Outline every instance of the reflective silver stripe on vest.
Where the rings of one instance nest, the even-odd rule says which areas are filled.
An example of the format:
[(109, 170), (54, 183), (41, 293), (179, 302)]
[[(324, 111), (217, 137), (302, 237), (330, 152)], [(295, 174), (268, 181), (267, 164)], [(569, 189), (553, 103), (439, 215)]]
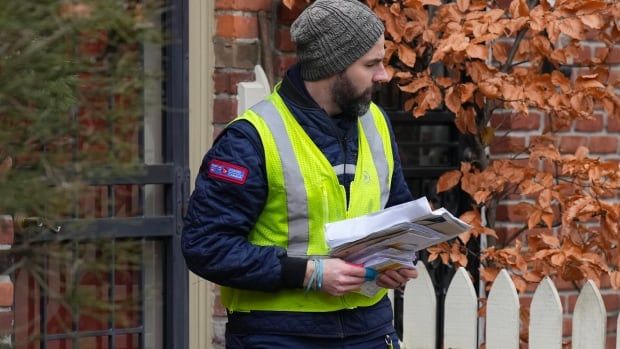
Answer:
[(308, 201), (304, 183), (300, 168), (294, 152), (293, 147), (287, 132), (283, 121), (274, 105), (268, 101), (263, 101), (250, 108), (256, 113), (261, 116), (268, 126), (274, 138), (280, 157), (284, 175), (284, 186), (286, 191), (288, 216), (288, 245), (287, 252), (289, 256), (306, 256), (308, 248), (309, 234), (308, 209)]
[(349, 174), (355, 174), (356, 169), (356, 165), (354, 164), (339, 164), (341, 165), (333, 166), (333, 169), (336, 175)]
[(377, 171), (381, 193), (381, 208), (384, 208), (389, 197), (389, 173), (388, 162), (385, 156), (383, 142), (380, 135), (377, 130), (373, 117), (369, 109), (366, 114), (360, 118), (364, 132), (370, 147), (375, 166)]

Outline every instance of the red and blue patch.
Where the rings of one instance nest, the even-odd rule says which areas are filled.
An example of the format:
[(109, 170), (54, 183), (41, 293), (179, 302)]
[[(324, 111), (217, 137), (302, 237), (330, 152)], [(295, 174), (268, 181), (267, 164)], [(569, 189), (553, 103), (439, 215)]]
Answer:
[(249, 172), (247, 168), (230, 163), (214, 159), (209, 163), (208, 168), (208, 175), (213, 178), (241, 185), (245, 183)]

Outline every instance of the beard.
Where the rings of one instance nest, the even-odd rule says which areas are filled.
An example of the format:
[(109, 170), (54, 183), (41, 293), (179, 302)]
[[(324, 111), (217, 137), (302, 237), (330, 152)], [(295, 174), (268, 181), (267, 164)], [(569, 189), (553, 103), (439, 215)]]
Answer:
[(342, 117), (347, 119), (354, 120), (366, 114), (369, 108), (373, 93), (380, 89), (380, 83), (375, 83), (370, 87), (358, 93), (352, 82), (344, 72), (338, 74), (338, 78), (332, 87), (332, 93), (335, 103), (338, 105), (342, 112)]

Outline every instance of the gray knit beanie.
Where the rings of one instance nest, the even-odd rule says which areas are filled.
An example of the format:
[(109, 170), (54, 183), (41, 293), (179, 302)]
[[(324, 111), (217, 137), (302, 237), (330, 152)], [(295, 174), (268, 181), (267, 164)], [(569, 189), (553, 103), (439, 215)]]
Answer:
[(290, 30), (292, 39), (297, 45), (297, 54), (303, 79), (307, 81), (317, 81), (341, 72), (369, 51), (384, 33), (384, 26), (371, 9), (357, 0), (317, 0), (302, 12), (292, 25)]

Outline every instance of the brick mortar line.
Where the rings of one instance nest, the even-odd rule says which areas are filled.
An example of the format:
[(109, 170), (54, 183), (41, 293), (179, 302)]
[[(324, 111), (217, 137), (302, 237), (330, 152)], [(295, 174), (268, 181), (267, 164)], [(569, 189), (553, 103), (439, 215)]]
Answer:
[(222, 67), (220, 68), (216, 68), (214, 69), (214, 73), (254, 73), (254, 70), (252, 69), (237, 68), (229, 67)]
[(258, 11), (235, 10), (226, 9), (223, 9), (219, 10), (215, 10), (215, 15), (216, 19), (219, 15), (229, 15), (245, 17), (257, 17), (257, 15)]
[(229, 99), (237, 99), (235, 98), (239, 95), (236, 94), (224, 93), (218, 93), (214, 94), (214, 99), (224, 100)]
[(236, 38), (232, 39), (227, 37), (221, 36), (214, 36), (214, 39), (218, 39), (219, 43), (214, 40), (214, 43), (235, 44), (251, 44), (258, 43), (260, 40), (257, 38)]

